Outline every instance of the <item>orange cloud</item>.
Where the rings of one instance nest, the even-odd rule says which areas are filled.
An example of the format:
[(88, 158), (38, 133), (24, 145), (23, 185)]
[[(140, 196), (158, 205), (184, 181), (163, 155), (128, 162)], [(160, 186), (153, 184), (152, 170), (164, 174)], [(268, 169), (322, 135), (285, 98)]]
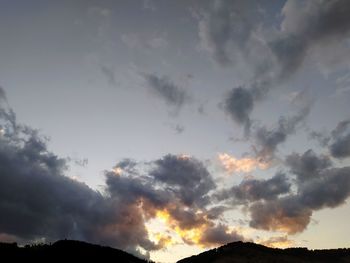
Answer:
[(218, 155), (218, 158), (220, 162), (227, 172), (231, 173), (234, 172), (243, 172), (247, 173), (252, 171), (258, 168), (261, 169), (266, 169), (269, 167), (269, 163), (263, 162), (255, 158), (247, 158), (249, 157), (238, 159), (226, 153), (222, 153)]
[[(199, 247), (206, 248), (212, 247), (225, 244), (225, 243), (243, 239), (243, 237), (236, 232), (223, 225), (217, 225), (207, 217), (206, 213), (200, 210), (195, 213), (198, 217), (195, 224), (187, 225), (182, 222), (173, 214), (176, 207), (169, 207), (157, 210), (154, 217), (166, 225), (168, 229), (172, 231), (174, 235), (181, 239), (184, 243), (191, 245), (195, 245)], [(174, 241), (175, 239), (170, 237), (170, 239), (162, 239), (162, 237), (156, 234), (154, 238), (158, 243), (166, 246), (176, 244)], [(152, 232), (152, 228), (147, 231)]]
[(168, 247), (177, 243), (170, 235), (165, 235), (161, 233), (156, 233), (155, 235), (154, 233), (154, 238), (156, 241), (159, 247), (164, 248)]
[(288, 237), (286, 236), (279, 236), (277, 237), (272, 237), (266, 240), (264, 240), (261, 242), (259, 242), (263, 245), (274, 248), (286, 248), (294, 246), (295, 242), (292, 240), (288, 239)]
[(191, 156), (187, 154), (181, 154), (177, 156), (178, 159), (183, 160), (187, 160), (191, 159)]
[(117, 166), (115, 166), (112, 170), (112, 171), (115, 175), (120, 176), (121, 175), (123, 171), (122, 168), (121, 168)]

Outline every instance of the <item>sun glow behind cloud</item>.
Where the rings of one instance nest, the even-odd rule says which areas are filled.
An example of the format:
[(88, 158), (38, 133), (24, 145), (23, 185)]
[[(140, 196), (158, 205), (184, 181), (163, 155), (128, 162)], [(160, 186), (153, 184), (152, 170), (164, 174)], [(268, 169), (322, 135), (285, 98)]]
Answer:
[[(178, 221), (173, 218), (167, 209), (162, 209), (164, 210), (158, 210), (156, 213), (156, 218), (166, 225), (167, 228), (172, 230), (176, 234), (177, 238), (180, 238), (181, 242), (183, 242), (203, 247), (203, 244), (201, 244), (201, 236), (202, 234), (208, 226), (209, 222), (205, 222), (195, 227), (183, 228), (180, 226)], [(170, 244), (175, 244), (171, 242)]]
[(113, 168), (112, 171), (116, 176), (121, 176), (122, 172), (123, 172), (122, 168), (121, 168), (117, 166)]
[(263, 245), (274, 248), (286, 248), (291, 247), (295, 245), (295, 242), (292, 240), (288, 239), (288, 236), (282, 236), (280, 237), (272, 237), (266, 240), (264, 240), (261, 242), (259, 242)]

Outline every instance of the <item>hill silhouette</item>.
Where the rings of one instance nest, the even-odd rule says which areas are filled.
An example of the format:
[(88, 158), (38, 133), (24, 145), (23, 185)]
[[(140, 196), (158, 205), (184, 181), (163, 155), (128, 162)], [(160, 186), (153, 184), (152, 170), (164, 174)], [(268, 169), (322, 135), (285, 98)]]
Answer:
[[(177, 263), (268, 263), (324, 263), (328, 262), (337, 263), (350, 263), (350, 249), (339, 249), (309, 250), (306, 248), (295, 248), (281, 249), (265, 247), (265, 246), (247, 242), (233, 242), (215, 249), (209, 250), (198, 255), (179, 260)], [(151, 263), (152, 261), (144, 260), (118, 249), (98, 245), (90, 244), (85, 242), (69, 240), (62, 240), (51, 244), (45, 244), (27, 245), (24, 247), (20, 247), (15, 243), (0, 243), (0, 251), (1, 259), (7, 259), (15, 262), (17, 260), (36, 260), (36, 262), (65, 261), (76, 259), (80, 260), (85, 259), (95, 261), (112, 261), (118, 263)]]
[(350, 249), (337, 249), (315, 250), (309, 250), (306, 248), (293, 248), (283, 249), (271, 248), (253, 243), (235, 242), (202, 253), (198, 255), (189, 257), (176, 262), (179, 263), (253, 263), (305, 263), (327, 263), (331, 262), (334, 263), (350, 263)]
[(47, 244), (26, 245), (25, 247), (20, 247), (15, 243), (0, 243), (0, 251), (1, 259), (5, 258), (11, 260), (11, 262), (16, 262), (16, 260), (23, 260), (31, 262), (30, 260), (34, 260), (37, 262), (68, 261), (75, 259), (81, 260), (85, 259), (102, 262), (109, 260), (118, 263), (149, 263), (152, 261), (143, 260), (121, 250), (103, 246), (91, 244), (85, 242), (69, 240), (61, 240), (49, 245)]

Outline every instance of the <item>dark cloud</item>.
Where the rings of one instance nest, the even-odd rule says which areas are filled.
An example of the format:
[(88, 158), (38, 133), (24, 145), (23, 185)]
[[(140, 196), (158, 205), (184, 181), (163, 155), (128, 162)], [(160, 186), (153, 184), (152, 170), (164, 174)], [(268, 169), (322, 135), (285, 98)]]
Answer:
[(278, 145), (286, 141), (288, 136), (295, 133), (298, 124), (302, 122), (308, 115), (310, 111), (310, 104), (304, 107), (295, 115), (287, 117), (280, 117), (277, 126), (272, 129), (268, 129), (266, 126), (258, 127), (256, 130), (255, 138), (257, 143), (258, 149), (258, 155), (266, 161), (270, 161), (272, 157), (273, 158)]
[(324, 171), (319, 174), (319, 178), (314, 179), (304, 184), (299, 187), (299, 201), (306, 206), (314, 210), (318, 210), (327, 207), (333, 208), (343, 204), (350, 194), (350, 167), (345, 167), (343, 168), (332, 168)]
[(0, 138), (0, 233), (10, 235), (27, 242), (43, 238), (48, 241), (66, 238), (83, 240), (112, 246), (135, 252), (136, 247), (140, 246), (148, 250), (154, 249), (158, 247), (148, 240), (148, 235), (141, 215), (136, 204), (129, 205), (114, 197), (109, 189), (106, 196), (94, 190), (82, 183), (64, 176), (67, 166), (67, 160), (60, 158), (47, 149), (46, 141), (34, 130), (27, 126), (17, 124), (13, 110), (9, 113), (7, 109), (2, 109), (1, 120), (7, 130)]
[(194, 158), (183, 156), (167, 155), (163, 158), (146, 163), (138, 163), (130, 159), (120, 160), (112, 170), (105, 172), (106, 184), (103, 194), (94, 190), (82, 183), (65, 176), (69, 159), (63, 159), (48, 150), (46, 140), (34, 129), (17, 123), (16, 116), (12, 110), (2, 107), (0, 111), (1, 124), (5, 132), (0, 135), (0, 232), (2, 236), (11, 237), (24, 242), (32, 241), (43, 238), (47, 241), (51, 241), (64, 238), (75, 239), (117, 247), (135, 253), (139, 253), (138, 246), (148, 251), (160, 249), (167, 243), (162, 239), (157, 243), (150, 241), (145, 221), (158, 216), (159, 212), (166, 213), (170, 226), (184, 231), (181, 237), (186, 243), (191, 244), (197, 242), (186, 232), (198, 229), (211, 229), (219, 215), (212, 215), (216, 211), (205, 208), (210, 204), (208, 193), (216, 187), (209, 172), (203, 164)]
[[(230, 106), (225, 109), (237, 122), (247, 128), (250, 123), (250, 116), (257, 101), (263, 99), (269, 90), (294, 76), (312, 49), (341, 43), (349, 35), (350, 27), (350, 19), (348, 15), (350, 8), (348, 0), (323, 1), (286, 1), (282, 11), (283, 18), (280, 31), (262, 34), (266, 18), (256, 1), (215, 1), (202, 16), (199, 16), (199, 34), (202, 44), (210, 53), (219, 64), (225, 66), (233, 64), (234, 59), (242, 58), (252, 68), (253, 76), (250, 84), (246, 84), (245, 90), (240, 87), (236, 88), (228, 94), (225, 104)], [(263, 83), (261, 88), (254, 87), (257, 83)], [(266, 8), (273, 7), (266, 4)]]
[[(205, 216), (206, 214), (205, 212), (201, 212), (197, 213), (193, 210), (185, 210), (183, 206), (170, 206), (168, 209), (169, 214), (170, 214), (173, 221), (176, 221), (176, 225), (180, 227), (182, 229), (188, 230), (197, 228), (203, 225), (212, 225), (211, 221), (208, 221)], [(188, 243), (191, 243), (191, 240), (187, 240)]]
[(165, 157), (154, 162), (155, 167), (150, 173), (157, 181), (161, 182), (167, 186), (172, 187), (172, 191), (182, 198), (183, 203), (189, 206), (193, 204), (196, 204), (201, 206), (209, 202), (207, 194), (211, 190), (215, 188), (215, 184), (210, 174), (204, 165), (199, 161), (194, 158), (185, 156), (167, 155)]
[(287, 1), (283, 9), (284, 19), (282, 23), (282, 32), (278, 39), (270, 42), (270, 46), (281, 67), (281, 77), (287, 77), (296, 72), (306, 58), (309, 50), (315, 46), (320, 46), (343, 39), (349, 35), (350, 27), (350, 19), (348, 15), (350, 11), (350, 5), (347, 0), (323, 1), (309, 1), (307, 2)]
[(230, 231), (228, 227), (226, 225), (220, 224), (216, 226), (211, 228), (206, 231), (205, 232), (201, 238), (200, 243), (208, 247), (221, 245), (237, 241), (245, 241), (245, 238), (241, 235), (235, 231)]
[[(209, 218), (213, 211), (207, 212), (205, 206), (209, 203), (207, 193), (216, 187), (208, 171), (201, 162), (193, 158), (182, 156), (168, 155), (161, 159), (148, 163), (151, 167), (151, 171), (144, 174), (138, 168), (139, 163), (129, 159), (125, 159), (116, 164), (113, 171), (106, 171), (106, 188), (103, 194), (91, 189), (83, 183), (70, 179), (64, 175), (67, 165), (67, 161), (58, 157), (47, 149), (46, 142), (39, 136), (37, 132), (28, 127), (19, 125), (15, 122), (17, 128), (9, 134), (2, 135), (0, 139), (0, 233), (16, 237), (20, 240), (30, 241), (44, 237), (47, 241), (65, 238), (76, 239), (118, 247), (135, 253), (138, 245), (148, 251), (162, 248), (164, 242), (155, 243), (149, 240), (148, 231), (145, 224), (147, 220), (156, 216), (158, 211), (166, 211), (169, 215), (171, 224), (188, 231), (201, 227), (210, 228), (213, 224)], [(12, 124), (16, 118), (9, 114), (1, 116), (3, 122)], [(184, 241), (189, 243), (194, 242), (187, 236), (183, 236)], [(3, 119), (8, 115), (11, 119)]]
[(284, 174), (279, 173), (270, 179), (264, 180), (249, 179), (241, 182), (238, 186), (233, 186), (230, 190), (225, 190), (217, 195), (221, 199), (231, 199), (235, 202), (240, 203), (252, 202), (260, 200), (271, 200), (275, 199), (280, 195), (289, 193), (291, 186)]
[(203, 49), (206, 49), (217, 63), (223, 66), (231, 65), (236, 57), (234, 53), (235, 49), (237, 49), (244, 53), (248, 52), (246, 49), (246, 44), (248, 40), (251, 40), (251, 36), (256, 26), (254, 23), (255, 18), (260, 16), (258, 9), (258, 1), (228, 1), (221, 0), (211, 2), (209, 10), (199, 16), (199, 35)]
[(336, 128), (332, 131), (332, 141), (329, 147), (330, 147), (330, 151), (333, 157), (338, 158), (345, 158), (350, 156), (350, 121), (346, 120), (339, 123)]
[(216, 211), (205, 208), (210, 203), (208, 193), (216, 187), (211, 176), (204, 164), (194, 158), (186, 156), (167, 155), (160, 159), (146, 163), (138, 163), (130, 159), (125, 159), (118, 162), (112, 170), (105, 172), (106, 186), (103, 193), (94, 190), (82, 183), (65, 176), (68, 160), (60, 158), (48, 150), (45, 139), (41, 137), (37, 131), (27, 126), (18, 124), (14, 113), (11, 109), (1, 108), (0, 113), (2, 127), (6, 130), (0, 137), (0, 232), (2, 236), (13, 237), (24, 242), (32, 241), (43, 238), (47, 241), (66, 238), (75, 239), (117, 247), (135, 253), (139, 253), (136, 248), (140, 247), (148, 251), (160, 249), (167, 243), (162, 239), (157, 243), (150, 241), (146, 225), (146, 221), (157, 216), (160, 211), (168, 215), (168, 225), (183, 231), (182, 239), (189, 244), (197, 242), (185, 231), (192, 231), (196, 229), (211, 229), (215, 224), (211, 221), (218, 218), (220, 214), (212, 215)]
[(254, 83), (247, 88), (242, 86), (234, 88), (228, 92), (225, 99), (223, 103), (223, 107), (226, 113), (230, 115), (233, 120), (239, 124), (243, 125), (245, 128), (245, 134), (249, 135), (251, 123), (250, 116), (253, 110), (255, 102), (260, 100), (264, 98), (270, 88), (270, 83), (268, 79), (263, 81), (258, 81)]
[(272, 200), (253, 203), (249, 208), (251, 215), (250, 226), (261, 229), (283, 231), (292, 234), (303, 231), (309, 223), (313, 212), (325, 208), (334, 208), (344, 203), (350, 195), (350, 167), (336, 168), (330, 168), (331, 164), (329, 158), (325, 156), (317, 156), (310, 150), (301, 155), (293, 154), (287, 158), (287, 165), (291, 168), (291, 172), (297, 176), (298, 180), (296, 185), (297, 189), (295, 193)]
[(332, 163), (329, 157), (325, 155), (317, 156), (312, 150), (308, 150), (302, 155), (294, 153), (286, 157), (286, 164), (291, 170), (293, 174), (297, 175), (299, 182), (303, 182), (317, 177), (320, 172), (325, 169), (331, 167)]
[(178, 108), (182, 107), (189, 99), (189, 97), (185, 90), (181, 88), (174, 83), (168, 78), (170, 77), (164, 76), (160, 77), (154, 74), (144, 74), (143, 76), (146, 82), (148, 88), (154, 92), (157, 96), (161, 98), (169, 105)]
[(266, 93), (272, 86), (274, 82), (270, 78), (271, 72), (269, 72), (271, 62), (265, 59), (265, 55), (270, 51), (256, 36), (262, 17), (262, 12), (259, 11), (259, 1), (214, 1), (207, 11), (199, 17), (199, 34), (202, 46), (207, 50), (218, 64), (222, 66), (234, 65), (243, 60), (253, 67), (255, 77), (251, 82), (243, 87), (236, 87), (229, 92), (224, 102), (224, 110), (231, 116), (233, 120), (245, 127), (246, 134), (249, 132), (250, 122), (250, 115), (253, 110), (255, 102), (263, 98)]
[(249, 207), (251, 219), (249, 225), (254, 228), (267, 230), (274, 231), (280, 231), (292, 234), (303, 231), (309, 223), (312, 215), (312, 210), (304, 206), (298, 202), (297, 198), (288, 196), (281, 199), (274, 200), (270, 202), (258, 202)]
[(108, 191), (112, 197), (116, 198), (126, 204), (129, 203), (131, 204), (136, 203), (142, 198), (147, 200), (154, 205), (162, 207), (166, 205), (169, 201), (170, 197), (167, 192), (160, 190), (156, 190), (152, 184), (152, 181), (147, 180), (146, 178), (140, 177), (138, 173), (135, 174), (135, 177), (131, 176), (125, 176), (117, 175), (113, 172), (106, 172), (106, 183)]
[(229, 114), (232, 119), (238, 123), (245, 126), (246, 131), (248, 131), (250, 127), (250, 115), (253, 109), (254, 103), (254, 97), (251, 92), (251, 90), (242, 87), (238, 87), (232, 89), (229, 93), (224, 102), (223, 106), (226, 113)]
[(346, 158), (350, 156), (350, 120), (345, 120), (338, 123), (336, 127), (331, 131), (330, 135), (324, 132), (318, 132), (314, 131), (309, 134), (309, 137), (318, 141), (322, 147), (328, 147), (330, 153), (332, 157), (341, 159)]
[[(119, 168), (121, 169), (121, 173), (125, 172), (128, 174), (135, 175), (139, 174), (138, 173), (136, 166), (139, 164), (136, 161), (129, 158), (125, 158), (120, 161), (114, 166), (114, 169), (118, 169)], [(113, 171), (116, 172), (116, 170)]]

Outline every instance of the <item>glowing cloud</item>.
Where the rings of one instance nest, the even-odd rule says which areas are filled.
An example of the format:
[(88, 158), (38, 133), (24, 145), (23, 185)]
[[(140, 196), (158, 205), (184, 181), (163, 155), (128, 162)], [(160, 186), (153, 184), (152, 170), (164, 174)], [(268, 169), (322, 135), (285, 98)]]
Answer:
[[(209, 220), (205, 212), (199, 210), (195, 213), (198, 218), (197, 223), (190, 225), (185, 225), (174, 216), (174, 212), (172, 207), (164, 208), (155, 212), (155, 219), (163, 223), (172, 234), (173, 236), (164, 237), (157, 234), (153, 234), (154, 238), (157, 242), (159, 244), (170, 246), (176, 244), (175, 240), (181, 240), (189, 245), (194, 245), (201, 248), (208, 248), (239, 240), (244, 240), (244, 237), (233, 230), (222, 224), (216, 225), (213, 221)], [(147, 231), (152, 232), (151, 228)]]
[(112, 170), (113, 173), (117, 176), (121, 176), (122, 172), (123, 172), (122, 168), (121, 168), (117, 166), (115, 166)]
[(288, 239), (288, 236), (278, 236), (276, 237), (272, 237), (266, 240), (264, 240), (261, 242), (259, 242), (263, 245), (274, 248), (286, 248), (291, 247), (296, 244), (295, 243), (293, 240)]
[(242, 172), (247, 173), (252, 171), (258, 168), (261, 169), (267, 169), (270, 165), (267, 163), (254, 158), (247, 158), (249, 157), (238, 159), (226, 153), (222, 153), (218, 155), (218, 158), (221, 164), (228, 173), (238, 172)]
[(192, 157), (190, 155), (186, 154), (181, 154), (176, 157), (180, 160), (188, 160)]

